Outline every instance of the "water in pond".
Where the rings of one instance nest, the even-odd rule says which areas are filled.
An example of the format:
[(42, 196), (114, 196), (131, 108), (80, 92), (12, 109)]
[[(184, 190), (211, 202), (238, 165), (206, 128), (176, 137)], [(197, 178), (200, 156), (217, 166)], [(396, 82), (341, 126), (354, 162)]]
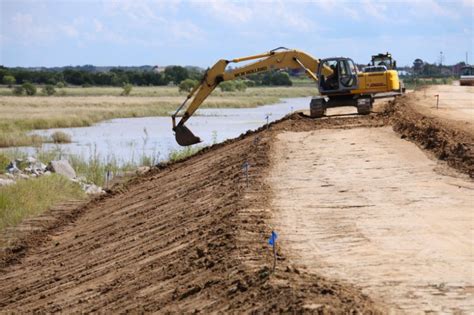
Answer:
[[(68, 133), (72, 138), (72, 143), (59, 145), (51, 144), (44, 144), (42, 149), (47, 150), (52, 148), (59, 149), (66, 155), (73, 154), (81, 156), (87, 159), (93, 155), (97, 155), (105, 160), (115, 158), (119, 163), (138, 162), (139, 157), (144, 155), (161, 160), (166, 160), (170, 152), (181, 148), (176, 142), (171, 127), (171, 117), (144, 117), (142, 118), (128, 118), (108, 120), (89, 127), (37, 130), (33, 133), (48, 136), (58, 130)], [(204, 141), (200, 145), (207, 145), (236, 137), (248, 130), (253, 130), (260, 127), (266, 123), (267, 115), (270, 122), (281, 118), (293, 111), (309, 109), (310, 97), (283, 99), (280, 103), (253, 108), (201, 109), (198, 114), (190, 118), (185, 125)], [(19, 150), (34, 154), (36, 149), (29, 147), (24, 147)]]

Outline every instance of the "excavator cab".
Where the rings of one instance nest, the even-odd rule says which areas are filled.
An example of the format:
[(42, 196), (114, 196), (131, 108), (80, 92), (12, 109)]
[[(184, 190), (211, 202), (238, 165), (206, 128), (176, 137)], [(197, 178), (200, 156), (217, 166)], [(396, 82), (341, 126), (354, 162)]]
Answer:
[[(357, 69), (352, 59), (340, 57), (322, 59), (319, 65), (318, 71), (319, 89), (323, 94), (337, 94), (346, 92), (357, 88), (358, 83), (357, 78)], [(329, 72), (325, 69), (329, 69), (333, 70)]]

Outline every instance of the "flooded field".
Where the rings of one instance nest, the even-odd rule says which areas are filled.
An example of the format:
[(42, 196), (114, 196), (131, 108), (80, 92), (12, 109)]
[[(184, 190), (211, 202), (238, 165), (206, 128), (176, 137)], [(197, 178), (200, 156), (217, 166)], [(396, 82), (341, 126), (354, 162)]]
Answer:
[[(166, 160), (170, 152), (182, 148), (176, 143), (171, 127), (171, 117), (145, 117), (141, 118), (130, 118), (114, 119), (100, 123), (90, 127), (49, 129), (45, 130), (37, 130), (33, 133), (48, 136), (57, 131), (62, 131), (70, 135), (73, 143), (63, 144), (43, 144), (42, 149), (47, 150), (53, 149), (61, 151), (66, 156), (70, 154), (78, 155), (88, 159), (92, 156), (99, 156), (105, 160), (113, 159), (121, 163), (136, 162), (139, 157), (144, 155), (153, 157), (159, 160)], [(199, 145), (207, 145), (238, 136), (242, 133), (260, 127), (268, 122), (277, 120), (294, 111), (308, 109), (310, 97), (303, 98), (288, 98), (279, 103), (252, 108), (201, 109), (187, 122), (187, 126), (204, 141)], [(33, 154), (38, 149), (33, 147), (21, 147), (16, 149)]]

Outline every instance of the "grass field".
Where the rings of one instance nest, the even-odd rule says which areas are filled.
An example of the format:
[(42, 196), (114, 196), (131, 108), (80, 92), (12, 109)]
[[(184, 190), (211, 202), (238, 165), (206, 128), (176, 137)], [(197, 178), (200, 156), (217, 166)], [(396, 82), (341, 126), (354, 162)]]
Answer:
[[(122, 89), (114, 87), (99, 87), (83, 88), (76, 87), (72, 88), (64, 88), (66, 95), (44, 96), (0, 96), (0, 147), (38, 145), (43, 142), (52, 140), (26, 134), (30, 131), (37, 129), (60, 128), (88, 126), (101, 121), (114, 118), (157, 116), (167, 116), (180, 105), (186, 97), (186, 93), (179, 93), (177, 87), (134, 87), (130, 96), (119, 96)], [(278, 102), (280, 98), (291, 97), (297, 97), (313, 95), (316, 91), (314, 87), (305, 85), (294, 87), (265, 87), (249, 88), (244, 92), (222, 92), (217, 90), (203, 103), (202, 108), (238, 108), (251, 107)], [(11, 90), (3, 86), (0, 90), (0, 95), (4, 95)]]

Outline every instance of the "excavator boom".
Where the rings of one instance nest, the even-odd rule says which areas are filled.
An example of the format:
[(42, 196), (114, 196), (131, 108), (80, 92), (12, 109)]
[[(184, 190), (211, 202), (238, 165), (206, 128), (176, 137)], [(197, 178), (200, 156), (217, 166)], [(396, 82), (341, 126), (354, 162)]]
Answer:
[[(206, 71), (199, 85), (194, 88), (188, 95), (186, 99), (172, 116), (173, 128), (176, 140), (181, 146), (187, 146), (201, 142), (200, 138), (195, 136), (184, 124), (195, 112), (204, 101), (221, 82), (230, 80), (234, 80), (245, 76), (251, 74), (269, 71), (275, 69), (304, 69), (307, 75), (317, 82), (318, 79), (315, 73), (319, 66), (320, 60), (298, 50), (291, 50), (284, 48), (278, 48), (262, 54), (229, 60), (220, 60)], [(250, 60), (257, 60), (257, 61), (229, 71), (225, 71), (226, 67), (231, 63), (238, 63)], [(190, 102), (180, 120), (176, 125), (176, 118), (181, 110), (185, 107), (189, 100)], [(332, 72), (329, 67), (321, 70), (329, 76)]]

